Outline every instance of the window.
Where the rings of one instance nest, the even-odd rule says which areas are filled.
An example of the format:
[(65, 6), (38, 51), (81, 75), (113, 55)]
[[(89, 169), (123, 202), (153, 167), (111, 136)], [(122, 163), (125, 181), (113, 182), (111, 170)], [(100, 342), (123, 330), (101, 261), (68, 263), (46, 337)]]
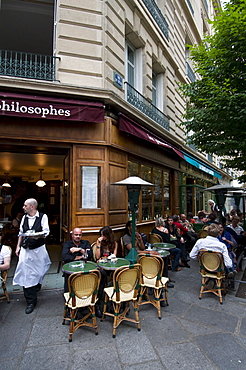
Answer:
[(152, 76), (152, 104), (156, 107), (161, 111), (163, 111), (164, 107), (163, 101), (164, 99), (163, 89), (164, 83), (164, 74), (162, 73), (158, 73), (158, 74), (153, 71)]
[(126, 42), (126, 69), (125, 73), (126, 77), (126, 81), (133, 87), (141, 93), (142, 91), (142, 49), (140, 48), (136, 49), (128, 42)]
[(100, 208), (100, 198), (99, 194), (100, 194), (99, 190), (100, 178), (100, 167), (92, 166), (81, 166), (81, 208), (86, 209), (91, 209)]
[(146, 221), (154, 219), (162, 216), (165, 217), (169, 214), (170, 208), (170, 177), (169, 172), (162, 169), (147, 165), (138, 163), (139, 162), (128, 161), (128, 176), (138, 176), (146, 181), (153, 183), (156, 186), (152, 187), (149, 186), (143, 187), (140, 195), (139, 204), (142, 205), (141, 209), (136, 214), (138, 221)]

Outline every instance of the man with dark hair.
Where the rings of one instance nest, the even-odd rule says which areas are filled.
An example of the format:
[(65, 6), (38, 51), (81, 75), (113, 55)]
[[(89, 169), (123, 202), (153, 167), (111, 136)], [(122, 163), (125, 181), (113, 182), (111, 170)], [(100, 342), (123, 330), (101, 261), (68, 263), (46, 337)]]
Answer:
[(30, 314), (33, 310), (37, 303), (37, 291), (40, 290), (44, 275), (48, 270), (51, 263), (45, 245), (45, 239), (49, 233), (48, 216), (42, 213), (37, 210), (38, 204), (36, 200), (32, 198), (25, 200), (23, 208), (25, 215), (22, 219), (20, 225), (20, 230), (16, 250), (16, 254), (19, 258), (13, 281), (13, 285), (19, 285), (23, 287), (24, 295), (27, 301), (26, 314)]
[[(189, 256), (193, 259), (197, 259), (199, 252), (201, 249), (210, 250), (222, 253), (224, 261), (225, 266), (229, 269), (227, 270), (230, 271), (232, 267), (232, 260), (230, 259), (226, 245), (218, 240), (217, 238), (220, 232), (220, 226), (216, 224), (212, 223), (212, 224), (208, 226), (207, 233), (208, 231), (208, 236), (205, 238), (198, 239), (191, 251)], [(231, 276), (233, 276), (233, 272), (231, 270)]]

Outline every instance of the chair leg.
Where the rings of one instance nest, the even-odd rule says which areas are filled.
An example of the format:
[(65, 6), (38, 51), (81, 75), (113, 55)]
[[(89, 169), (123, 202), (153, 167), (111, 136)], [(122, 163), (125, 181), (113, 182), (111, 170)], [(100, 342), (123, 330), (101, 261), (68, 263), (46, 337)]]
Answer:
[(221, 289), (221, 284), (222, 280), (221, 279), (217, 279), (219, 280), (216, 280), (217, 290), (219, 296), (220, 304), (223, 304), (223, 299)]
[(132, 302), (134, 310), (136, 323), (137, 323), (137, 328), (139, 332), (141, 329), (140, 325), (139, 314), (138, 310), (139, 306), (137, 300)]
[(154, 289), (154, 293), (156, 306), (158, 313), (158, 318), (161, 319), (161, 310), (160, 301), (161, 289)]
[(142, 287), (141, 286), (138, 300), (138, 304), (140, 305), (142, 301), (143, 295), (144, 295), (147, 288), (146, 287)]
[(168, 306), (169, 305), (168, 300), (168, 292), (167, 283), (164, 288), (165, 297), (166, 305)]
[(98, 329), (96, 317), (95, 310), (95, 306), (90, 306), (90, 308), (92, 319), (93, 326), (95, 330), (95, 335), (98, 335)]
[(115, 338), (116, 336), (116, 330), (118, 325), (119, 315), (120, 307), (120, 303), (115, 303), (114, 321), (113, 324), (113, 333), (112, 337)]
[(105, 296), (103, 306), (103, 311), (101, 321), (103, 321), (105, 317), (106, 309), (107, 311), (107, 306), (109, 299), (108, 295), (105, 293)]
[(10, 304), (9, 294), (8, 294), (5, 282), (4, 280), (2, 283), (2, 288), (8, 304), (9, 302)]
[(203, 298), (202, 297), (202, 293), (204, 292), (206, 282), (205, 284), (205, 279), (206, 278), (202, 277), (201, 286), (200, 290), (199, 299)]
[(74, 330), (75, 313), (76, 311), (75, 309), (71, 309), (70, 327), (69, 328), (69, 342), (72, 342), (72, 337)]

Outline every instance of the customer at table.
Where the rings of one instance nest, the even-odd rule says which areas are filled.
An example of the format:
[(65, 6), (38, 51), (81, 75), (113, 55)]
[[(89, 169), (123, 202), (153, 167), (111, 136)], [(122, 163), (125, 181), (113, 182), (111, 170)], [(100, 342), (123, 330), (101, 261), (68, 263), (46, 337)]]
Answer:
[(116, 255), (117, 257), (117, 252), (118, 244), (115, 240), (114, 238), (114, 234), (112, 230), (109, 226), (104, 226), (104, 227), (100, 229), (100, 235), (96, 242), (97, 247), (96, 254), (95, 253), (96, 260), (98, 260), (103, 257), (107, 257), (112, 254)]
[[(127, 255), (132, 248), (132, 221), (128, 221), (126, 224), (125, 229), (125, 233), (123, 237), (124, 253), (125, 257)], [(137, 232), (135, 232), (135, 246), (138, 252), (141, 252), (145, 250), (145, 247), (141, 234)]]
[(2, 237), (0, 233), (0, 271), (4, 271), (9, 269), (10, 267), (11, 255), (11, 251), (9, 247), (3, 244), (2, 246), (1, 241), (1, 239)]
[[(170, 243), (170, 236), (168, 230), (164, 225), (165, 225), (165, 220), (161, 217), (156, 219), (154, 230), (153, 228), (152, 233), (160, 235), (164, 243)], [(172, 265), (172, 270), (175, 271), (180, 271), (181, 269), (179, 266), (179, 260), (181, 256), (181, 251), (180, 249), (176, 247), (169, 250), (170, 254), (170, 255), (174, 257)], [(162, 276), (169, 277), (167, 276), (168, 266), (168, 259), (167, 257), (164, 261), (165, 265), (164, 270), (165, 268), (166, 273)]]
[[(74, 261), (79, 261), (85, 259), (92, 260), (93, 252), (90, 243), (86, 240), (82, 240), (82, 229), (77, 227), (72, 230), (71, 235), (71, 240), (64, 243), (62, 251), (62, 258), (65, 264)], [(98, 300), (95, 306), (96, 316), (100, 318), (102, 317), (102, 313), (100, 305), (103, 300), (103, 293), (106, 281), (106, 275), (100, 269), (101, 275), (101, 280), (98, 293)], [(68, 292), (68, 279), (69, 275), (64, 272), (64, 292)]]
[(228, 254), (232, 261), (232, 264), (233, 272), (236, 276), (237, 270), (236, 272), (237, 264), (236, 259), (236, 255), (234, 251), (237, 247), (237, 242), (229, 232), (225, 230), (224, 226), (221, 222), (220, 224), (219, 222), (220, 232), (217, 238), (218, 238), (218, 240), (225, 244), (227, 246)]
[(227, 272), (229, 276), (233, 276), (232, 261), (229, 256), (228, 253), (227, 247), (224, 243), (220, 242), (217, 238), (220, 232), (220, 227), (218, 224), (212, 223), (214, 224), (209, 225), (207, 229), (208, 235), (206, 238), (202, 238), (198, 239), (191, 252), (190, 253), (190, 258), (195, 259), (197, 259), (199, 254), (200, 250), (210, 250), (214, 251), (219, 252), (223, 255), (224, 263), (226, 267), (226, 272)]
[[(175, 245), (177, 248), (181, 250), (181, 266), (189, 268), (187, 254), (184, 242), (184, 239), (179, 233), (176, 226), (174, 225), (173, 221), (173, 217), (169, 216), (166, 221), (165, 226), (168, 230), (170, 238), (170, 243)], [(179, 268), (175, 271), (179, 271), (181, 269)]]

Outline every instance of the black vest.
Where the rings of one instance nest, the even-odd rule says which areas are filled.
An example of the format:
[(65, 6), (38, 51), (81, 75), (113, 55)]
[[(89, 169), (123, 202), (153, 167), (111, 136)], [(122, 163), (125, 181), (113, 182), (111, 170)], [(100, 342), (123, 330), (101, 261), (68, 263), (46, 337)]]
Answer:
[[(35, 238), (24, 237), (22, 241), (22, 245), (21, 246), (26, 249), (26, 248), (33, 249), (37, 248), (41, 246), (45, 243), (45, 238)], [(43, 215), (43, 213), (39, 213), (39, 217), (36, 216), (36, 218), (31, 230), (35, 230), (35, 232), (41, 232), (42, 230), (41, 222)], [(28, 224), (28, 218), (26, 214), (25, 216), (23, 226), (23, 231), (24, 233), (30, 230)]]

